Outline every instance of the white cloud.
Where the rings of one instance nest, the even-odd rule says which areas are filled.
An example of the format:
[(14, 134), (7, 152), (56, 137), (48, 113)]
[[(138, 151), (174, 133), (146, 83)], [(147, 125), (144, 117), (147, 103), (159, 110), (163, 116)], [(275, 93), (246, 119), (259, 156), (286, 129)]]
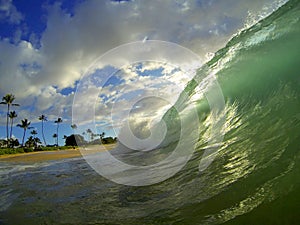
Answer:
[(0, 42), (0, 50), (5, 54), (0, 54), (0, 62), (1, 80), (0, 87), (2, 94), (4, 93), (13, 91), (16, 95), (21, 96), (27, 96), (34, 93), (39, 90), (39, 88), (35, 88), (34, 83), (40, 69), (36, 63), (38, 63), (41, 61), (42, 57), (37, 50), (33, 48), (29, 42), (23, 41), (16, 45), (10, 43), (6, 40)]
[(18, 11), (14, 5), (13, 6), (12, 0), (1, 0), (0, 3), (0, 20), (5, 20), (9, 22), (10, 23), (14, 24), (18, 24), (22, 21), (23, 17), (23, 15)]
[[(164, 63), (145, 62), (125, 67), (118, 73), (119, 78), (125, 81), (119, 85), (112, 85), (97, 88), (88, 78), (80, 87), (77, 93), (76, 102), (77, 107), (73, 108), (76, 114), (75, 118), (80, 118), (80, 121), (73, 121), (81, 126), (85, 123), (92, 123), (94, 119), (96, 123), (102, 123), (102, 126), (107, 127), (113, 126), (115, 129), (119, 130), (129, 116), (133, 120), (139, 121), (142, 123), (135, 123), (138, 131), (141, 124), (147, 123), (149, 128), (152, 120), (158, 122), (162, 116), (176, 101), (179, 93), (184, 89), (184, 84), (189, 80), (188, 76), (171, 66)], [(157, 77), (150, 74), (159, 68), (166, 68), (164, 75)], [(138, 76), (137, 71), (144, 72), (147, 70), (150, 76)], [(96, 98), (100, 95), (100, 98)]]
[[(121, 4), (115, 4), (109, 1), (84, 1), (76, 6), (72, 16), (62, 9), (61, 4), (56, 3), (48, 8), (47, 28), (40, 37), (40, 48), (35, 48), (29, 41), (21, 41), (14, 45), (7, 39), (0, 40), (0, 95), (12, 92), (16, 95), (18, 102), (25, 106), (33, 104), (36, 115), (46, 111), (52, 117), (59, 115), (70, 116), (73, 94), (67, 96), (60, 94), (60, 90), (67, 87), (73, 87), (95, 59), (110, 50), (122, 44), (135, 41), (142, 41), (146, 36), (148, 40), (160, 40), (174, 42), (192, 50), (204, 60), (207, 53), (215, 51), (225, 44), (228, 39), (242, 27), (250, 11), (258, 13), (266, 3), (275, 3), (271, 0), (257, 1), (238, 0), (218, 1), (175, 1), (171, 0), (161, 1), (156, 0), (150, 1), (137, 0)], [(161, 81), (145, 77), (138, 77), (136, 71), (127, 70), (126, 83), (118, 86), (118, 90), (124, 90), (128, 93), (133, 90), (145, 88), (150, 92), (155, 90), (153, 86), (158, 85)], [(155, 94), (168, 93), (175, 99), (189, 78), (182, 76), (178, 72), (162, 78), (169, 80)], [(20, 23), (23, 17), (9, 0), (2, 0), (0, 5), (1, 19), (5, 19), (13, 23)], [(99, 88), (90, 85), (81, 101), (90, 101), (93, 108), (93, 100), (91, 96), (99, 92)], [(107, 88), (100, 90), (110, 98), (110, 103), (113, 103), (112, 93), (118, 93), (117, 89), (111, 90)], [(127, 102), (118, 102), (119, 111), (126, 106)], [(173, 68), (165, 66), (164, 73), (169, 73)], [(174, 54), (178, 62), (185, 56)], [(108, 116), (108, 108), (103, 107), (103, 115)], [(148, 69), (155, 68), (155, 64), (148, 64)], [(129, 80), (140, 81), (135, 82)]]

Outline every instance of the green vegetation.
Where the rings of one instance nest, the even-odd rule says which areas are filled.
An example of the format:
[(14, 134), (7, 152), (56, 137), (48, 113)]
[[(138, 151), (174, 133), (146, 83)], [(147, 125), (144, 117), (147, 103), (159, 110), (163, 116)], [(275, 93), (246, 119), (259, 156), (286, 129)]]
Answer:
[(0, 148), (0, 155), (11, 154), (23, 153), (25, 152), (23, 148)]
[(0, 155), (14, 154), (23, 153), (37, 152), (46, 151), (52, 151), (63, 150), (67, 150), (71, 148), (75, 149), (75, 147), (65, 146), (58, 146), (60, 147), (54, 146), (48, 146), (46, 147), (40, 147), (36, 148), (32, 147), (8, 148), (0, 148)]

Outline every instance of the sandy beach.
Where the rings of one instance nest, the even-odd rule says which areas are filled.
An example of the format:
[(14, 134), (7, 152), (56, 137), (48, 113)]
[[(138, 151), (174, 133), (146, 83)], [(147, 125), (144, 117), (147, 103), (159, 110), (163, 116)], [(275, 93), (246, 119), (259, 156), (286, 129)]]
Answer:
[(82, 157), (82, 153), (85, 154), (89, 154), (97, 152), (105, 151), (113, 149), (116, 145), (114, 144), (108, 144), (110, 145), (99, 146), (96, 150), (94, 146), (93, 150), (80, 151), (79, 148), (75, 149), (62, 150), (52, 151), (44, 151), (28, 153), (24, 153), (8, 155), (0, 155), (0, 162), (26, 162), (24, 163), (38, 162), (52, 160), (58, 160), (67, 158)]

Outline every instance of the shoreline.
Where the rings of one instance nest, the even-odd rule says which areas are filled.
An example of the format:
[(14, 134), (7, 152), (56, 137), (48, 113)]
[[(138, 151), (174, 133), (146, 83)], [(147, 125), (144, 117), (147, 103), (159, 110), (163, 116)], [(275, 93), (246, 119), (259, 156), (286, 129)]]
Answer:
[[(23, 153), (0, 155), (0, 163), (3, 162), (20, 162), (31, 163), (47, 161), (52, 160), (60, 160), (68, 158), (72, 158), (83, 157), (81, 151), (78, 147), (74, 149), (71, 146), (70, 149), (58, 150), (42, 151)], [(117, 145), (115, 144), (110, 144), (102, 146), (101, 145), (96, 149), (98, 150), (88, 151), (86, 152), (87, 154), (104, 151), (112, 150)]]

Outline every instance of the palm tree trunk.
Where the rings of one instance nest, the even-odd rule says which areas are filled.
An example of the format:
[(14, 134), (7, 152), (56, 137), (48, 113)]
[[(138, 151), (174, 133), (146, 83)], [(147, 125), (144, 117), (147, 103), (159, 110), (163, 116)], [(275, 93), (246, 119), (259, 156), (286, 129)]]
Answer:
[(59, 123), (57, 123), (57, 134), (56, 141), (58, 147), (58, 138), (59, 134), (58, 136)]
[(7, 140), (7, 147), (9, 147), (9, 127), (8, 129), (9, 123), (9, 114), (10, 106), (11, 105), (7, 104), (7, 121), (6, 126)]
[(24, 146), (24, 142), (26, 131), (26, 129), (24, 129), (24, 131), (22, 141), (22, 148)]
[(43, 140), (46, 147), (47, 145), (45, 139), (44, 133), (43, 120), (42, 121), (42, 132)]
[(13, 118), (11, 118), (11, 123), (10, 136), (10, 140), (12, 138), (12, 134), (13, 124)]

